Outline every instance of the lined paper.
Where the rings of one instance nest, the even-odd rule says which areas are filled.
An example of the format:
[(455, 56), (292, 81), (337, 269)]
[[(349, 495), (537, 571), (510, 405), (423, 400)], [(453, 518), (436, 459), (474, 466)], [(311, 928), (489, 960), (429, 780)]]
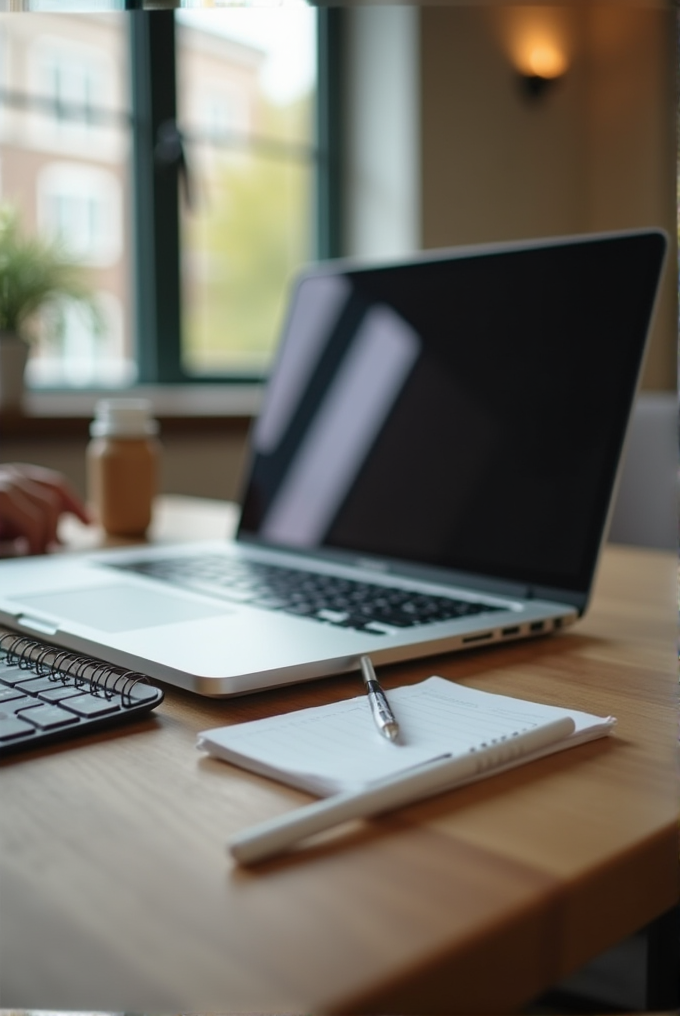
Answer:
[(615, 724), (613, 719), (481, 691), (434, 676), (418, 684), (390, 690), (387, 694), (400, 728), (399, 740), (394, 744), (381, 736), (374, 724), (366, 696), (273, 717), (206, 731), (199, 735), (198, 748), (227, 761), (322, 796), (345, 790), (355, 790), (444, 755), (461, 755), (568, 715), (575, 721), (574, 734), (552, 751), (607, 733)]

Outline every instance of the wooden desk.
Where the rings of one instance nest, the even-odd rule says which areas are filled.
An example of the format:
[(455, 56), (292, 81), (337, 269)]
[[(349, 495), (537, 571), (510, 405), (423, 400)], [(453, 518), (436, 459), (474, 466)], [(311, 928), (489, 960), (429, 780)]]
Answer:
[[(170, 689), (156, 716), (126, 732), (119, 730), (3, 764), (0, 785), (1, 1002), (4, 1007), (172, 1012), (497, 1013), (512, 1011), (606, 948), (674, 906), (677, 901), (675, 643), (676, 563), (673, 555), (609, 547), (605, 553), (592, 609), (581, 623), (562, 635), (390, 668), (382, 674), (387, 688), (436, 673), (483, 688), (619, 717), (614, 738), (582, 746), (382, 818), (329, 834), (303, 851), (250, 871), (238, 870), (225, 855), (224, 843), (234, 830), (305, 802), (305, 795), (200, 755), (193, 746), (199, 730), (357, 694), (358, 680), (347, 676), (216, 703)], [(223, 531), (231, 516), (224, 505), (165, 501), (156, 536), (211, 535)]]

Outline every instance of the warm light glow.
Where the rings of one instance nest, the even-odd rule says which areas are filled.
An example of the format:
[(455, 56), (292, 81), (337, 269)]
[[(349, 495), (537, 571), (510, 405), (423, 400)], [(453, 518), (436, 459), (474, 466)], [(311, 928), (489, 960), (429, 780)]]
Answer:
[(567, 72), (576, 46), (576, 32), (577, 20), (569, 4), (539, 4), (530, 3), (494, 6), (494, 28), (511, 63), (519, 74), (528, 78), (548, 80), (558, 78)]
[(565, 55), (551, 44), (536, 44), (528, 50), (521, 69), (523, 73), (548, 79), (557, 78), (565, 72), (567, 64)]

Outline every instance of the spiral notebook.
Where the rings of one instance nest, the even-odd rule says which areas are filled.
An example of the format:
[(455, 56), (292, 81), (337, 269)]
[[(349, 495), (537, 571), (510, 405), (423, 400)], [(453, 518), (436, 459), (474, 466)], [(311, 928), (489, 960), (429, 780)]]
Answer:
[(73, 653), (0, 627), (0, 757), (45, 745), (54, 741), (88, 734), (101, 728), (141, 718), (163, 700), (163, 692), (150, 684), (143, 674), (111, 665), (87, 655)]
[[(478, 690), (434, 675), (417, 684), (388, 691), (388, 698), (400, 726), (399, 743), (390, 743), (375, 729), (366, 695), (331, 704), (205, 731), (198, 736), (198, 748), (226, 761), (321, 796), (361, 790), (379, 781), (394, 778), (442, 757), (461, 757), (473, 751), (507, 742), (552, 722), (567, 718), (573, 720), (573, 733), (527, 754), (512, 753), (493, 769), (493, 773), (610, 733), (615, 727), (615, 719)], [(487, 769), (480, 775), (492, 775)]]

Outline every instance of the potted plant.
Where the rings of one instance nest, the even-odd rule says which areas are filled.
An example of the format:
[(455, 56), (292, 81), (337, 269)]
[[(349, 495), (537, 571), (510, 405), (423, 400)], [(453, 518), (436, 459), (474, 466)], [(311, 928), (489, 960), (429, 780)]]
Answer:
[(48, 308), (54, 312), (53, 321), (58, 320), (66, 300), (75, 300), (88, 306), (92, 314), (93, 329), (99, 330), (101, 322), (93, 294), (82, 278), (78, 266), (68, 256), (61, 241), (29, 237), (22, 232), (16, 210), (7, 206), (0, 206), (0, 409), (19, 409), (24, 391), (24, 373), (29, 351), (29, 343), (33, 339), (40, 312)]

